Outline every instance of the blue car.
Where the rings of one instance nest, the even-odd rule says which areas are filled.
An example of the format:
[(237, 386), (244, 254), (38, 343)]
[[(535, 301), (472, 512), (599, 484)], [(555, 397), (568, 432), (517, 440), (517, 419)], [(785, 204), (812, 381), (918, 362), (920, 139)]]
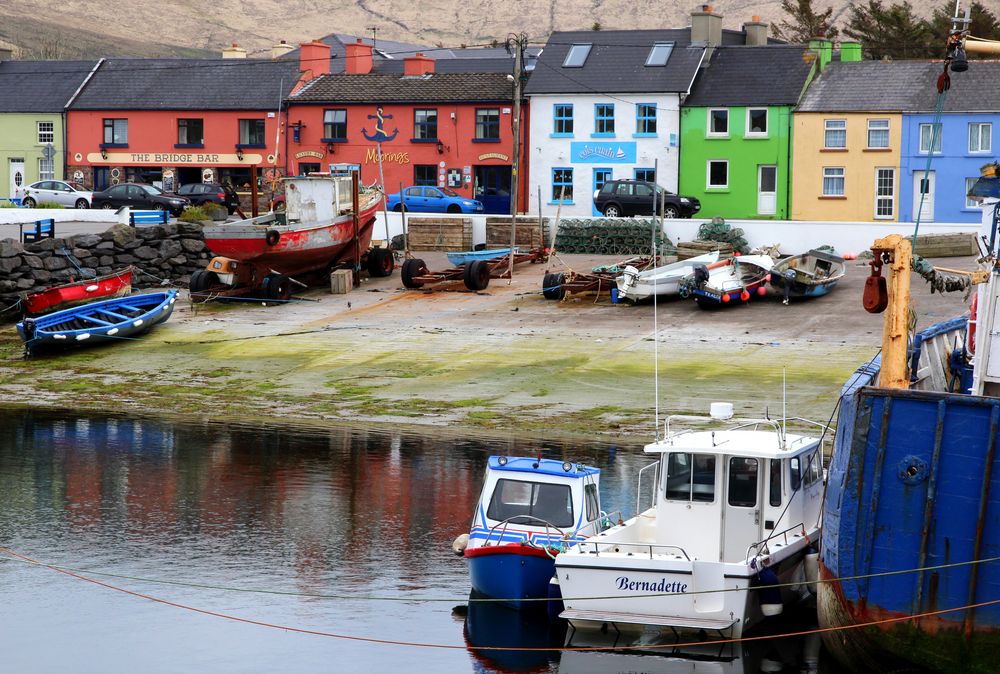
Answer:
[(399, 192), (387, 195), (387, 207), (394, 211), (401, 211), (404, 204), (407, 212), (462, 213), (482, 213), (485, 209), (480, 201), (464, 197), (450, 189), (427, 186), (412, 186), (403, 189), (403, 203), (401, 203)]

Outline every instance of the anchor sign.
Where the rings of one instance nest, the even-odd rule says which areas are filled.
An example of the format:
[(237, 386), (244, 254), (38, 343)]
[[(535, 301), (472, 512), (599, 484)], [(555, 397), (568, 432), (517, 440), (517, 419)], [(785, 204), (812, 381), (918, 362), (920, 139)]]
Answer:
[(363, 126), (362, 132), (366, 139), (370, 141), (377, 142), (390, 141), (394, 139), (399, 132), (398, 128), (394, 129), (391, 135), (386, 134), (383, 128), (384, 120), (393, 118), (392, 114), (384, 115), (382, 106), (377, 106), (376, 115), (367, 115), (368, 119), (377, 119), (374, 133), (371, 136)]

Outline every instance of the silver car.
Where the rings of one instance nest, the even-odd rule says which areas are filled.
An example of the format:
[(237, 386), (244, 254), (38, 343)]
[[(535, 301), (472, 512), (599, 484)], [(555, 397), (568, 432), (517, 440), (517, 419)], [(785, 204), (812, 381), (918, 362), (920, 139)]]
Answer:
[(57, 203), (63, 206), (80, 209), (87, 209), (91, 207), (92, 193), (77, 183), (54, 180), (46, 180), (33, 183), (24, 188), (22, 192), (22, 203), (25, 207), (33, 208), (42, 203)]

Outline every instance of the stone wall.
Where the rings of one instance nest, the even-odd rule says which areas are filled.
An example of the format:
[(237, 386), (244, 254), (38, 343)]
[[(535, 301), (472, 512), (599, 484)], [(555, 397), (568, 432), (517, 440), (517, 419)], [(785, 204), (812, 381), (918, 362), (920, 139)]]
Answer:
[(64, 238), (44, 239), (38, 242), (24, 244), (12, 239), (0, 240), (0, 307), (10, 306), (26, 293), (74, 280), (107, 274), (131, 265), (139, 270), (133, 277), (133, 288), (159, 286), (164, 279), (186, 286), (192, 272), (204, 268), (211, 256), (204, 242), (202, 224), (178, 222), (170, 224), (132, 228), (126, 225), (116, 225), (101, 234), (80, 234)]

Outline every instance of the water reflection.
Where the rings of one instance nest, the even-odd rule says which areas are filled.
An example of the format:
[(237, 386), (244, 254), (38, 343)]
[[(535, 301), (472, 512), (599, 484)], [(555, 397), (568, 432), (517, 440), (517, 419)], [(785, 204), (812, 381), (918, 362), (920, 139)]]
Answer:
[[(2, 411), (0, 421), (0, 545), (36, 559), (71, 568), (116, 587), (224, 615), (358, 639), (346, 640), (240, 623), (148, 601), (0, 555), (0, 637), (7, 671), (79, 671), (127, 672), (142, 671), (396, 671), (601, 671), (610, 658), (632, 655), (530, 651), (465, 651), (466, 644), (559, 649), (566, 639), (564, 625), (552, 626), (488, 604), (472, 605), (466, 619), (451, 612), (455, 604), (465, 604), (469, 586), (465, 563), (451, 552), (451, 541), (468, 527), (489, 454), (542, 454), (585, 462), (602, 468), (602, 496), (607, 510), (635, 511), (635, 473), (650, 460), (639, 451), (640, 442), (530, 443), (510, 438), (463, 438), (363, 428), (283, 429), (237, 425), (187, 424), (139, 419)], [(437, 646), (392, 645), (373, 640)], [(130, 648), (121, 648), (123, 634), (129, 635)], [(632, 669), (627, 660), (610, 668)]]

